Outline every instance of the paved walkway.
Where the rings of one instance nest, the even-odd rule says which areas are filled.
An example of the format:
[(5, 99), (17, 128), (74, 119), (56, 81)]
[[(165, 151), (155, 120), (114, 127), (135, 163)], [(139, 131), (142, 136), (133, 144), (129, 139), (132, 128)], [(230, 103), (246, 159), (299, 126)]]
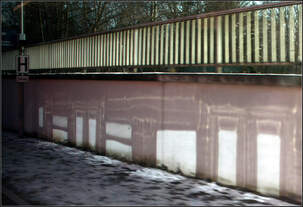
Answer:
[(169, 173), (158, 169), (148, 168), (133, 164), (129, 164), (73, 148), (32, 138), (17, 138), (17, 134), (5, 133), (3, 137), (3, 185), (14, 192), (28, 203), (33, 204), (51, 205), (55, 204), (66, 205), (153, 205), (198, 205), (202, 206), (217, 205), (245, 205), (249, 206), (258, 205), (292, 205), (292, 204), (272, 198), (268, 197), (259, 196), (252, 193), (231, 189), (197, 179), (193, 179)]

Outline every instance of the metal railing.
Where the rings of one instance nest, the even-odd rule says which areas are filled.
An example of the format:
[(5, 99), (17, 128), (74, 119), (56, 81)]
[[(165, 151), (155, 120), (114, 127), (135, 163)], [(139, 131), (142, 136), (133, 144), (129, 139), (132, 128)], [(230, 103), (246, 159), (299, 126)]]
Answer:
[[(274, 4), (228, 10), (226, 11), (214, 12), (171, 20), (151, 23), (100, 33), (60, 40), (27, 47), (25, 52), (30, 58), (30, 69), (90, 68), (107, 67), (131, 67), (192, 66), (258, 65), (289, 64), (302, 63), (302, 2), (285, 2)], [(11, 51), (3, 54), (3, 70), (15, 69), (15, 57), (18, 51)]]

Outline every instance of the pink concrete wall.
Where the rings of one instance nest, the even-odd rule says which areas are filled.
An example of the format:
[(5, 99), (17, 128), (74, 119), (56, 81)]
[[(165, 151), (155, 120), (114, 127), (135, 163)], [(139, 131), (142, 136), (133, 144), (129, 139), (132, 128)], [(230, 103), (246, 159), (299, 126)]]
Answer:
[[(173, 171), (180, 171), (187, 175), (211, 179), (227, 185), (243, 187), (266, 194), (284, 197), (301, 202), (302, 144), (301, 87), (264, 86), (260, 85), (205, 84), (200, 83), (120, 81), (76, 80), (32, 80), (25, 84), (25, 131), (51, 140), (65, 138), (74, 144), (82, 138), (82, 146), (91, 146), (97, 152), (120, 156), (138, 162), (143, 162), (156, 166), (164, 166)], [(16, 128), (16, 99), (15, 80), (3, 80), (7, 86), (4, 90), (10, 89), (6, 94), (4, 122), (7, 128)], [(39, 127), (39, 106), (43, 111), (43, 127)]]

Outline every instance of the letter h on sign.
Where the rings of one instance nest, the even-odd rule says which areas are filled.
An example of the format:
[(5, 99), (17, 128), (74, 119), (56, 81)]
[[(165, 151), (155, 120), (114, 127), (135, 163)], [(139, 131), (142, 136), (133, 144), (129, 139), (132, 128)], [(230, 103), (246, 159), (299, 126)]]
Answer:
[(17, 56), (17, 74), (18, 74), (22, 73), (20, 74), (28, 73), (29, 60), (28, 56)]

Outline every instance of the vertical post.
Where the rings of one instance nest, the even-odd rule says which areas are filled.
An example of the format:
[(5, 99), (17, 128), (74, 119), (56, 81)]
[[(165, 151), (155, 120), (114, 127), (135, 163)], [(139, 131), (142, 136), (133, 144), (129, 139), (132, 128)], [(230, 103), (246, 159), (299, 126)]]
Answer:
[(160, 49), (160, 63), (162, 66), (163, 62), (163, 58), (164, 52), (163, 53), (164, 49), (164, 29), (165, 25), (162, 25), (161, 28), (161, 35), (160, 39), (161, 43), (159, 44), (161, 44)]
[(138, 32), (138, 65), (142, 65), (142, 33), (143, 29), (141, 27)]
[(276, 62), (277, 59), (276, 54), (277, 54), (276, 51), (276, 19), (275, 21), (276, 16), (275, 9), (272, 9), (271, 12), (271, 62)]
[(24, 34), (24, 15), (23, 17), (24, 13), (23, 7), (24, 5), (23, 0), (21, 2), (21, 34)]
[(295, 31), (294, 13), (294, 6), (290, 6), (289, 9), (289, 41), (289, 61), (291, 62), (295, 62)]
[(202, 23), (202, 19), (198, 19), (198, 27), (197, 42), (197, 63), (200, 64), (201, 62), (201, 49), (202, 51), (201, 46), (201, 39), (202, 33), (201, 31), (202, 27), (201, 23), (202, 25), (201, 21)]
[(250, 63), (251, 61), (252, 54), (251, 53), (251, 12), (247, 12), (247, 32), (246, 36), (247, 40), (247, 46), (246, 50), (247, 58), (247, 62)]
[(232, 14), (232, 29), (231, 33), (232, 39), (232, 63), (236, 63), (236, 14)]
[(210, 63), (214, 63), (215, 50), (213, 49), (215, 49), (214, 34), (214, 17), (210, 17), (210, 42), (209, 40), (210, 44), (210, 54), (209, 59)]
[(240, 13), (239, 16), (239, 62), (242, 63), (244, 62), (244, 46), (243, 42), (244, 44), (243, 35), (243, 26), (244, 28), (243, 21), (243, 13)]
[(299, 11), (299, 15), (298, 13), (299, 17), (299, 45), (298, 60), (300, 62), (302, 62), (302, 43), (303, 45), (302, 40), (302, 4), (298, 6), (299, 8), (298, 7)]
[(181, 26), (180, 41), (180, 64), (184, 64), (184, 22), (181, 22)]
[(190, 49), (192, 49), (191, 54), (191, 64), (195, 64), (196, 62), (196, 34), (195, 36), (196, 32), (196, 20), (192, 20), (192, 33), (191, 31), (192, 39), (191, 44), (192, 48)]
[(203, 44), (204, 48), (203, 52), (204, 51), (203, 63), (206, 64), (207, 64), (208, 60), (208, 20), (206, 17), (204, 20), (204, 37), (203, 42), (204, 40)]
[(150, 40), (151, 31), (151, 27), (148, 27), (147, 30), (147, 47), (146, 51), (147, 49), (146, 61), (146, 65), (150, 65), (150, 42), (151, 38)]
[(285, 42), (285, 26), (286, 28), (285, 22), (284, 9), (282, 6), (280, 9), (280, 62), (285, 62), (286, 60), (285, 47), (286, 49)]
[(145, 65), (146, 63), (146, 28), (143, 28), (143, 40), (142, 45), (143, 43), (142, 52), (142, 65)]
[(267, 20), (267, 16), (266, 11), (267, 13), (266, 9), (264, 12), (263, 10), (263, 26), (262, 24), (263, 30), (263, 40), (262, 44), (263, 48), (263, 62), (268, 62), (268, 47), (267, 32), (268, 32), (267, 29), (267, 24), (268, 24)]
[(166, 24), (165, 37), (165, 53), (164, 51), (165, 55), (165, 65), (168, 65), (169, 64), (168, 59), (168, 55), (169, 51), (168, 50), (169, 40), (168, 42), (169, 34), (169, 24)]
[(258, 11), (255, 11), (254, 14), (254, 36), (255, 52), (254, 50), (255, 56), (255, 62), (259, 62), (259, 22)]
[[(18, 85), (18, 120), (19, 126), (18, 133), (19, 137), (23, 137), (24, 133), (24, 83), (22, 82), (20, 82), (16, 85)], [(23, 5), (24, 7), (23, 0), (21, 2), (21, 32), (19, 38), (20, 47), (19, 51), (19, 55), (24, 55), (24, 43), (25, 39), (24, 28), (24, 14), (23, 7)]]
[(225, 30), (224, 34), (225, 38), (225, 63), (229, 63), (229, 15), (225, 15)]
[(173, 28), (174, 24), (172, 24), (174, 23), (170, 24), (170, 63), (168, 63), (172, 65), (173, 64), (174, 56), (173, 57), (174, 51), (174, 30)]
[(179, 23), (178, 21), (175, 25), (175, 64), (178, 64), (179, 58)]
[(155, 64), (158, 65), (159, 65), (159, 36), (160, 26), (158, 26), (160, 25), (156, 26), (156, 30), (155, 33), (156, 37), (154, 38), (156, 38), (155, 43)]
[(222, 33), (221, 28), (222, 30), (221, 26), (222, 18), (223, 17), (219, 16), (215, 19), (217, 20), (217, 24), (216, 27), (217, 25), (216, 31), (217, 29), (217, 61), (215, 62), (219, 63), (222, 63)]
[(154, 59), (155, 45), (155, 27), (151, 27), (151, 58), (150, 56), (151, 60), (151, 65), (154, 65), (155, 63)]
[(184, 63), (189, 64), (190, 64), (190, 49), (191, 45), (190, 40), (190, 25), (191, 21), (187, 21), (186, 24), (186, 62)]

